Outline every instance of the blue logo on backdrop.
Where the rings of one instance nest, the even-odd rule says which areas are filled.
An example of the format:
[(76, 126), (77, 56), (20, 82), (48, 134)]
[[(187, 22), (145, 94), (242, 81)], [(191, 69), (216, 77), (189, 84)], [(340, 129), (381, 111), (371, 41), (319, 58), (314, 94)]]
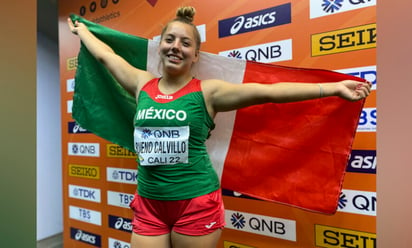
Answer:
[(221, 38), (234, 35), (253, 31), (267, 28), (281, 25), (291, 23), (291, 4), (287, 3), (282, 5), (258, 11), (234, 17), (222, 20), (219, 21), (219, 38)]
[(88, 232), (78, 229), (74, 228), (70, 228), (70, 235), (71, 239), (91, 245), (97, 247), (101, 247), (101, 236), (99, 235)]
[(69, 122), (68, 125), (68, 133), (76, 134), (77, 133), (89, 133), (91, 132), (81, 127), (80, 126), (78, 123), (74, 122)]
[(109, 227), (117, 230), (121, 230), (122, 231), (131, 233), (133, 228), (132, 224), (132, 220), (130, 219), (117, 216), (109, 215), (108, 218), (109, 216), (108, 222), (109, 220)]
[(347, 170), (349, 172), (363, 173), (376, 174), (376, 150), (352, 150), (350, 158), (348, 163)]
[(342, 6), (342, 4), (343, 0), (323, 0), (322, 6), (324, 11), (329, 13), (334, 13), (334, 12), (339, 10)]

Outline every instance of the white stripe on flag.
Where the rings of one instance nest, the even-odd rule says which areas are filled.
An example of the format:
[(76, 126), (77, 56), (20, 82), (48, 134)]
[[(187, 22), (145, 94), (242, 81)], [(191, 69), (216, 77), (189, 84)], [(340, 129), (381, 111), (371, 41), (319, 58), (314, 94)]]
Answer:
[[(243, 82), (244, 74), (246, 66), (246, 61), (242, 60), (225, 57), (205, 52), (201, 52), (199, 61), (192, 67), (192, 72), (195, 77), (202, 80), (207, 79), (218, 79), (239, 84)], [(211, 159), (219, 178), (221, 178), (225, 159), (228, 151), (233, 129), (236, 111), (219, 113), (215, 118), (216, 128), (213, 130), (211, 138), (206, 143)], [(157, 77), (161, 77), (160, 70), (161, 72), (158, 53), (158, 42), (149, 39), (148, 43), (147, 66), (147, 70)]]

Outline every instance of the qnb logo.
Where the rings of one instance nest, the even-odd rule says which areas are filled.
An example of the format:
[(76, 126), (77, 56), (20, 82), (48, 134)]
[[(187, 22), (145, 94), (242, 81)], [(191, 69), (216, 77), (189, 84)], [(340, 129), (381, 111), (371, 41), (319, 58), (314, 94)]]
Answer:
[(268, 63), (283, 61), (292, 59), (292, 39), (284, 40), (268, 43), (260, 44), (252, 46), (239, 48), (232, 50), (223, 51), (219, 52), (219, 55), (224, 56), (247, 60), (250, 61), (255, 61), (259, 62)]
[(338, 206), (338, 211), (357, 214), (373, 216), (376, 216), (376, 205), (377, 203), (376, 192), (360, 191), (343, 189), (340, 195)]
[(79, 241), (87, 244), (92, 245), (96, 247), (101, 247), (101, 237), (98, 235), (84, 231), (79, 229), (73, 228), (71, 228), (70, 233), (71, 238), (77, 241)]
[(240, 51), (239, 50), (236, 50), (229, 52), (228, 57), (233, 58), (242, 59), (242, 55)]
[(341, 209), (345, 208), (347, 204), (348, 200), (347, 201), (346, 195), (341, 192), (338, 203), (338, 208)]
[(245, 227), (245, 225), (246, 221), (244, 216), (242, 214), (238, 213), (234, 213), (234, 215), (233, 213), (230, 219), (233, 226), (237, 229), (241, 229)]
[(119, 240), (115, 239), (109, 237), (109, 246), (107, 247), (112, 248), (129, 248), (131, 247), (130, 244)]
[(280, 25), (290, 23), (291, 21), (291, 4), (287, 3), (282, 5), (258, 11), (234, 17), (222, 20), (219, 21), (219, 38), (230, 36), (262, 29)]
[(99, 157), (100, 155), (100, 148), (98, 143), (68, 143), (68, 154), (74, 156), (80, 156)]
[(334, 12), (339, 10), (342, 6), (342, 4), (343, 0), (323, 0), (322, 6), (324, 11), (328, 13), (334, 13)]
[(145, 139), (152, 137), (161, 139), (164, 138), (172, 138), (177, 139), (175, 138), (180, 138), (180, 134), (179, 130), (173, 130), (175, 129), (169, 130), (156, 130), (144, 129), (142, 133), (142, 138)]
[(227, 225), (227, 227), (232, 229), (261, 235), (283, 239), (292, 241), (296, 241), (296, 222), (292, 220), (261, 215), (254, 214), (243, 212), (229, 210), (225, 210), (225, 219), (227, 223), (231, 223), (231, 225)]
[[(88, 6), (84, 6), (84, 5), (80, 7), (79, 13), (82, 17), (83, 16), (89, 11), (92, 13), (94, 13), (98, 8), (99, 7), (103, 9), (104, 9), (108, 6), (109, 2), (108, 0), (101, 0), (99, 1), (92, 1)], [(112, 0), (111, 2), (114, 4), (118, 4), (120, 0)]]
[(324, 16), (336, 14), (357, 9), (364, 8), (376, 5), (376, 0), (321, 0), (323, 1), (317, 0), (310, 0), (310, 18), (316, 18)]

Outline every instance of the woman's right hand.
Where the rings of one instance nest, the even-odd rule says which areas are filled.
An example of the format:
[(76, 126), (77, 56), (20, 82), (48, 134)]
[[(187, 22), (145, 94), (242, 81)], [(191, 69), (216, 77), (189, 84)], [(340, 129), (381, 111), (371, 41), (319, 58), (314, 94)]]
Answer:
[(68, 18), (67, 20), (70, 31), (74, 34), (78, 35), (78, 32), (83, 29), (86, 29), (87, 31), (87, 26), (84, 24), (76, 20), (74, 23), (72, 22), (71, 18)]

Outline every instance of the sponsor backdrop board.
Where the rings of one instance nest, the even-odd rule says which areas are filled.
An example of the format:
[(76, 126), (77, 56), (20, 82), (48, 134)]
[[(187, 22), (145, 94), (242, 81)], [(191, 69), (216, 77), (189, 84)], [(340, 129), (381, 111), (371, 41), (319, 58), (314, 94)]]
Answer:
[(71, 116), (75, 72), (80, 41), (68, 31), (66, 20), (69, 14), (74, 13), (92, 21), (123, 32), (150, 39), (158, 39), (162, 27), (174, 16), (176, 8), (182, 5), (192, 5), (198, 10), (194, 20), (202, 35), (202, 50), (224, 56), (289, 66), (329, 69), (365, 78), (373, 83), (373, 92), (366, 102), (362, 112), (346, 174), (337, 212), (333, 215), (318, 214), (279, 204), (254, 199), (223, 189), (227, 224), (218, 246), (227, 248), (260, 247), (376, 247), (376, 93), (377, 78), (376, 69), (376, 1), (340, 0), (283, 1), (279, 0), (231, 1), (212, 0), (208, 1), (124, 0), (74, 0), (70, 1), (59, 1), (59, 38), (60, 52), (63, 160), (64, 240), (65, 247), (129, 247), (132, 213), (128, 206), (136, 189), (136, 170), (135, 154), (95, 136), (75, 123)]

